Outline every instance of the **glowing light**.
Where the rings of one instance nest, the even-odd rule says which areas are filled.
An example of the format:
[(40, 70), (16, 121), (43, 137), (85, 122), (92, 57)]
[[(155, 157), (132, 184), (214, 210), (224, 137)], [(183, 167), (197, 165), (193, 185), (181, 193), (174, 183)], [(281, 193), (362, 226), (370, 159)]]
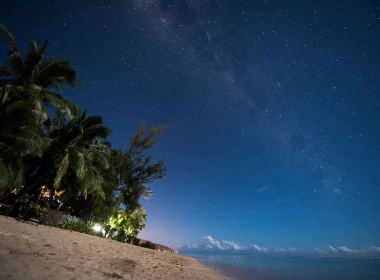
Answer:
[(100, 232), (102, 230), (102, 226), (98, 224), (96, 224), (93, 226), (93, 230), (96, 232)]

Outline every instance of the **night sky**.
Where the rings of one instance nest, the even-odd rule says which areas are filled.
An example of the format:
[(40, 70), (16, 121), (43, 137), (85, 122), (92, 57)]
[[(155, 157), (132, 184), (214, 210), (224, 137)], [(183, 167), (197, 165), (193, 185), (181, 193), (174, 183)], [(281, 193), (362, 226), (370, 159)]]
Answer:
[(160, 123), (167, 127), (159, 137), (160, 143), (152, 152), (154, 158), (165, 157), (169, 168), (165, 178), (151, 185), (155, 195), (143, 204), (148, 213), (148, 221), (141, 237), (176, 247), (189, 243), (196, 244), (200, 240), (209, 247), (237, 248), (251, 244), (270, 250), (294, 247), (296, 251), (333, 250), (359, 250), (380, 245), (380, 1), (332, 1), (328, 0), (304, 1), (183, 0), (47, 1), (7, 1), (0, 10), (0, 20), (16, 37), (22, 50), (27, 47), (27, 39), (34, 38), (41, 44), (46, 37), (49, 42), (47, 55), (63, 57), (76, 68), (80, 87), (66, 90), (66, 96), (93, 114), (101, 114), (113, 132), (111, 141), (114, 146), (125, 149), (139, 124), (143, 121), (149, 128)]

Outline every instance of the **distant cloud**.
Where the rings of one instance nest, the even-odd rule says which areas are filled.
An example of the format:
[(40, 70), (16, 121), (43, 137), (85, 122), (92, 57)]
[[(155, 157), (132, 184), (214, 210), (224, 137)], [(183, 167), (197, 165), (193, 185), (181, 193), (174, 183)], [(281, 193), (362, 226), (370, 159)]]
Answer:
[[(270, 250), (265, 247), (256, 244), (246, 245), (240, 245), (238, 242), (234, 241), (223, 240), (219, 241), (215, 239), (209, 235), (202, 237), (198, 242), (190, 242), (180, 248), (180, 251), (200, 252), (201, 251), (216, 252), (220, 251), (229, 252), (240, 251), (238, 252), (252, 253), (256, 252), (258, 253), (262, 253), (273, 252), (278, 253), (301, 254), (309, 252), (307, 251), (299, 251), (294, 247), (282, 247)], [(334, 246), (328, 245), (322, 248), (314, 247), (314, 251), (321, 254), (328, 255), (332, 257), (343, 256), (349, 254), (359, 254), (362, 256), (371, 256), (376, 255), (380, 253), (380, 247), (372, 245), (366, 248), (360, 249), (360, 250), (347, 247), (348, 246)]]
[(328, 245), (330, 246), (327, 246), (327, 251), (335, 253), (339, 251), (338, 250), (332, 246)]
[(242, 246), (237, 243), (238, 242), (225, 240), (219, 241), (208, 235), (200, 239), (199, 242), (193, 243), (195, 242), (190, 242), (184, 246), (181, 246), (182, 250), (204, 250), (217, 251), (221, 250), (232, 251), (243, 251), (243, 250), (247, 251), (251, 251), (253, 250), (257, 252), (268, 252), (268, 249), (262, 246), (256, 245), (256, 244), (248, 246)]
[(258, 252), (268, 252), (268, 249), (264, 247), (254, 244), (249, 247), (257, 251)]
[(272, 188), (274, 187), (271, 185), (266, 185), (264, 186), (263, 186), (259, 188), (252, 190), (255, 192), (260, 193)]
[(319, 248), (315, 247), (314, 249), (316, 249), (314, 250), (320, 253), (337, 253), (338, 251), (338, 249), (330, 245), (329, 245), (324, 248)]
[(368, 247), (368, 251), (371, 252), (375, 252), (380, 253), (380, 247), (375, 246), (371, 245), (372, 246)]
[(315, 247), (314, 246), (314, 250), (320, 253), (323, 253), (324, 251), (325, 250)]
[(203, 243), (205, 246), (205, 248), (212, 249), (223, 249), (223, 248), (220, 243), (220, 242), (214, 239), (210, 236), (206, 236), (202, 238)]
[(292, 247), (288, 248), (281, 248), (275, 249), (275, 252), (288, 253), (293, 253), (297, 252), (296, 248)]
[(187, 245), (188, 248), (193, 249), (198, 248), (198, 245), (191, 242), (190, 241)]
[(236, 243), (232, 241), (222, 240), (222, 243), (227, 246), (228, 250), (229, 249), (239, 250), (243, 248), (237, 244)]
[(358, 253), (361, 251), (357, 250), (348, 248), (344, 246), (340, 246), (342, 247), (338, 247), (338, 251), (339, 250), (343, 252), (352, 253)]
[[(370, 251), (366, 249), (362, 250), (360, 250), (352, 249), (345, 246), (334, 247), (330, 245), (329, 245), (324, 248), (321, 249), (316, 247), (314, 248), (315, 250), (316, 251), (320, 253), (358, 253)], [(377, 248), (380, 249), (380, 248), (376, 247), (373, 248)], [(380, 253), (380, 250), (379, 251)]]

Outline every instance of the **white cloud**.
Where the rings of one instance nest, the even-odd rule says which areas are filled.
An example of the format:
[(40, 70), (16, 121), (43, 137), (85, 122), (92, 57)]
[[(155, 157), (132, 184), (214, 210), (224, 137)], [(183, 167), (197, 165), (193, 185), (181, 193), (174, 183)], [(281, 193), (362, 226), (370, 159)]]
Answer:
[(350, 253), (358, 253), (361, 251), (357, 250), (348, 248), (344, 246), (343, 246), (336, 248), (340, 251)]
[(208, 235), (209, 236), (205, 236), (199, 240), (200, 241), (196, 243), (192, 242), (187, 243), (186, 245), (181, 248), (183, 249), (196, 249), (200, 250), (204, 249), (219, 250), (240, 250), (247, 249), (234, 242), (235, 241), (222, 240), (221, 242)]
[(317, 252), (322, 253), (358, 253), (363, 252), (366, 250), (359, 251), (361, 250), (352, 249), (345, 246), (334, 247), (330, 245), (328, 245), (328, 246), (322, 249), (316, 247), (314, 248)]
[(198, 248), (198, 245), (194, 243), (190, 242), (187, 244), (187, 246), (188, 248), (193, 249)]
[(338, 251), (338, 249), (330, 245), (328, 245), (328, 246), (322, 249), (316, 247), (314, 248), (317, 252), (322, 253), (337, 253)]
[[(208, 235), (202, 238), (197, 242), (190, 242), (186, 245), (182, 247), (182, 250), (194, 250), (199, 251), (206, 250), (210, 250), (219, 251), (217, 250), (234, 251), (257, 252), (264, 253), (270, 251), (280, 253), (296, 253), (299, 251), (294, 247), (282, 247), (272, 250), (268, 250), (266, 247), (255, 244), (250, 245), (246, 246), (245, 245), (241, 245), (234, 241), (223, 240), (219, 241)], [(361, 253), (363, 254), (368, 253), (376, 254), (380, 253), (380, 247), (372, 245), (364, 249), (359, 250), (350, 248), (346, 246), (333, 246), (329, 245), (322, 248), (314, 247), (315, 252), (323, 254), (331, 254), (331, 256), (338, 256), (344, 254), (356, 254)]]
[(222, 240), (222, 243), (226, 245), (227, 247), (227, 249), (230, 249), (239, 250), (243, 248), (237, 244), (236, 243), (232, 241)]
[(327, 246), (327, 251), (330, 252), (337, 253), (338, 251), (336, 248), (330, 245)]
[(274, 250), (276, 251), (274, 252), (285, 252), (287, 251), (283, 248), (279, 248)]
[(288, 247), (288, 252), (289, 252), (293, 253), (297, 251), (296, 248), (292, 247), (290, 247), (289, 249)]
[(255, 244), (247, 247), (248, 246), (242, 246), (238, 244), (238, 243), (234, 241), (222, 240), (221, 242), (217, 240), (210, 236), (206, 236), (201, 239), (201, 240), (199, 245), (193, 243), (189, 243), (186, 247), (188, 249), (208, 249), (229, 250), (246, 250), (253, 249), (258, 252), (268, 252), (268, 249), (262, 246), (256, 245)]
[(295, 253), (297, 251), (296, 248), (292, 247), (288, 248), (283, 248), (275, 249), (275, 252), (290, 253)]
[(372, 246), (368, 247), (368, 251), (373, 252), (375, 252), (380, 253), (380, 247), (375, 246), (371, 245)]
[(214, 239), (210, 236), (206, 236), (202, 238), (202, 240), (206, 248), (211, 249), (224, 249), (221, 245), (219, 241)]
[(263, 186), (259, 188), (252, 190), (258, 193), (260, 193), (272, 188), (274, 186), (270, 185), (267, 185)]
[(267, 252), (268, 250), (267, 248), (254, 244), (250, 246), (250, 247), (259, 252)]

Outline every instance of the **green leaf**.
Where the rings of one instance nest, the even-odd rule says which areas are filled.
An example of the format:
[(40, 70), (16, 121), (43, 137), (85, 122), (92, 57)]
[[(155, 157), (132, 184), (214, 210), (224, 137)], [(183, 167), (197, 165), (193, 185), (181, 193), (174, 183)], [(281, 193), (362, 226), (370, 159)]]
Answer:
[(15, 51), (17, 51), (17, 47), (16, 42), (14, 38), (10, 32), (2, 25), (0, 25), (0, 34), (6, 39), (8, 46), (9, 52), (10, 54), (14, 52)]
[(53, 185), (55, 189), (57, 189), (59, 188), (64, 177), (65, 176), (69, 166), (69, 156), (67, 152), (64, 157), (60, 163), (57, 170), (56, 175), (54, 179), (54, 183)]
[(25, 72), (30, 76), (33, 70), (40, 62), (42, 60), (43, 54), (47, 46), (47, 41), (46, 39), (42, 48), (39, 48), (36, 42), (32, 40), (31, 39), (29, 50), (27, 54), (26, 53), (25, 64)]
[(78, 151), (75, 151), (73, 154), (73, 167), (75, 168), (76, 176), (77, 176), (79, 180), (83, 180), (85, 178), (86, 174), (86, 165), (84, 157), (82, 153)]
[(11, 77), (13, 74), (11, 69), (5, 65), (1, 63), (0, 64), (0, 77)]
[(2, 188), (6, 188), (8, 186), (9, 182), (8, 177), (9, 177), (7, 168), (6, 167), (3, 161), (0, 158), (0, 189)]
[(0, 34), (6, 39), (8, 46), (8, 62), (11, 68), (12, 73), (17, 76), (19, 77), (22, 75), (24, 66), (22, 60), (21, 55), (17, 47), (16, 42), (14, 38), (11, 34), (4, 26), (0, 25)]
[(22, 178), (22, 174), (20, 177), (20, 173), (23, 170), (22, 159), (20, 155), (17, 150), (13, 147), (3, 142), (0, 142), (0, 158), (2, 161), (2, 165), (6, 167), (7, 169), (8, 179), (8, 184), (22, 182), (23, 176)]
[(55, 88), (62, 91), (64, 84), (72, 86), (77, 86), (76, 78), (76, 74), (74, 70), (70, 67), (69, 63), (60, 59), (50, 59), (44, 61), (37, 67), (35, 67), (32, 74), (32, 78), (33, 82), (43, 87), (48, 88)]
[(79, 109), (74, 103), (67, 99), (53, 92), (48, 91), (44, 89), (43, 95), (44, 93), (43, 100), (46, 103), (51, 107), (60, 112), (71, 119), (72, 118), (73, 118), (79, 114)]

